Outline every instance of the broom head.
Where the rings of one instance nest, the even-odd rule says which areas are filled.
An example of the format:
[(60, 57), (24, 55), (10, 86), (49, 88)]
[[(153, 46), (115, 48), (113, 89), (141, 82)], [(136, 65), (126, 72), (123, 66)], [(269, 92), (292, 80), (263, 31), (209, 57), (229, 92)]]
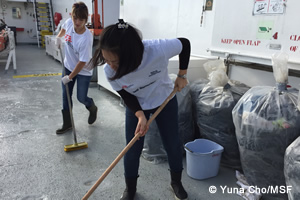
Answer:
[(67, 145), (64, 146), (64, 151), (68, 152), (69, 151), (73, 151), (83, 149), (88, 148), (88, 144), (85, 142), (80, 142), (82, 143), (78, 143)]

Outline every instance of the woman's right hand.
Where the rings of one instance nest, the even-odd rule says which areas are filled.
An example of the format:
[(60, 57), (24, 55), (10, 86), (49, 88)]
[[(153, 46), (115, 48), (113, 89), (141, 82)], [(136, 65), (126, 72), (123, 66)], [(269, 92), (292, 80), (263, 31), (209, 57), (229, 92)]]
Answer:
[(147, 126), (147, 120), (145, 116), (143, 111), (141, 110), (140, 110), (135, 113), (135, 114), (138, 119), (138, 123), (135, 131), (135, 134), (138, 134), (139, 133), (142, 138), (145, 135), (149, 128), (149, 126)]

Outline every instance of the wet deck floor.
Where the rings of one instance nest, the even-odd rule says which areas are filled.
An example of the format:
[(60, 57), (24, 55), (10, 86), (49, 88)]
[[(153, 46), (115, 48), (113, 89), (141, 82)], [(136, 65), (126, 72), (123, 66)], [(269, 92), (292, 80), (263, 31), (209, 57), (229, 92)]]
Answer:
[[(73, 110), (78, 142), (86, 141), (89, 145), (87, 149), (64, 153), (64, 145), (73, 143), (72, 131), (62, 135), (56, 135), (55, 130), (60, 127), (62, 122), (61, 111), (61, 95), (60, 76), (54, 75), (61, 72), (61, 64), (50, 56), (46, 55), (45, 50), (32, 45), (18, 45), (16, 50), (17, 58), (17, 74), (14, 74), (11, 65), (7, 74), (4, 74), (5, 63), (0, 64), (0, 184), (0, 200), (74, 200), (81, 199), (125, 146), (124, 129), (124, 108), (120, 106), (120, 99), (110, 92), (100, 87), (95, 83), (90, 83), (89, 96), (93, 98), (98, 108), (98, 120), (92, 125), (87, 124), (88, 112), (82, 104), (75, 100)], [(234, 170), (221, 167), (218, 176), (210, 179), (199, 181), (188, 177), (186, 173), (186, 162), (184, 158), (183, 184), (189, 195), (189, 200), (241, 200), (242, 198), (227, 191), (223, 193), (220, 186), (231, 188), (237, 188)], [(169, 188), (170, 180), (167, 163), (155, 165), (141, 158), (141, 162), (137, 190), (136, 200), (160, 200), (174, 199), (173, 195)], [(121, 160), (91, 196), (90, 199), (119, 199), (125, 187), (123, 175), (123, 164)], [(14, 78), (13, 75), (31, 75), (34, 74), (53, 74), (48, 76), (41, 76)], [(209, 186), (217, 186), (217, 192), (213, 195), (209, 191)]]

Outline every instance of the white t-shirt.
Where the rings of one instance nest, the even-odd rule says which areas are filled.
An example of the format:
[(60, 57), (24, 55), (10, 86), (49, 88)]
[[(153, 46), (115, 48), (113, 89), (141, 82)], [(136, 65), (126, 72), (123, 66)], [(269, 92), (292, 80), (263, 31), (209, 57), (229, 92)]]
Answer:
[[(64, 38), (65, 42), (65, 55), (64, 64), (67, 69), (71, 71), (73, 71), (78, 63), (79, 61), (88, 63), (92, 57), (92, 53), (93, 37), (92, 33), (85, 27), (86, 29), (84, 33), (82, 34), (77, 34), (74, 29), (73, 22), (71, 18), (69, 18), (62, 26), (62, 28), (66, 30)], [(92, 69), (88, 69), (85, 67), (77, 74), (88, 76), (92, 76), (93, 72), (93, 70)]]
[(123, 89), (135, 96), (136, 96), (143, 110), (147, 110), (155, 108), (161, 105), (164, 101), (170, 94), (175, 86), (169, 77), (167, 67), (170, 58), (180, 53), (182, 49), (182, 43), (177, 39), (161, 39), (159, 40), (143, 40), (144, 47), (144, 51), (143, 58), (141, 65), (134, 71), (120, 78), (110, 82), (109, 77), (113, 76), (116, 72), (107, 64), (105, 64), (104, 69), (107, 79), (111, 85), (114, 90), (119, 91)]

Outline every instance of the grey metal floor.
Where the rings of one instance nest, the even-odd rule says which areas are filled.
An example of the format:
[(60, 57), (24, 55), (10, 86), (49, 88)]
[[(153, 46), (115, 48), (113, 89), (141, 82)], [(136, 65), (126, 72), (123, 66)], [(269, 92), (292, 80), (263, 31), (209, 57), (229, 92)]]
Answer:
[[(81, 199), (125, 146), (124, 129), (124, 108), (120, 106), (120, 99), (105, 89), (101, 88), (95, 83), (91, 83), (89, 94), (94, 100), (99, 109), (97, 121), (92, 125), (88, 125), (87, 121), (88, 113), (84, 106), (75, 99), (73, 113), (79, 142), (86, 141), (90, 147), (86, 149), (66, 153), (63, 149), (64, 145), (73, 143), (72, 131), (62, 135), (56, 135), (55, 130), (60, 127), (62, 122), (61, 111), (61, 95), (60, 76), (30, 77), (14, 78), (13, 75), (23, 75), (60, 73), (62, 68), (60, 63), (46, 54), (44, 49), (40, 49), (36, 46), (26, 45), (18, 45), (16, 50), (17, 60), (17, 74), (13, 73), (12, 65), (9, 69), (8, 74), (4, 74), (5, 63), (0, 63), (0, 186), (0, 200), (74, 200)], [(186, 162), (184, 158), (183, 183), (189, 195), (189, 200), (214, 200), (218, 199), (227, 200), (238, 200), (243, 199), (236, 194), (232, 194), (228, 191), (223, 193), (220, 187), (237, 188), (234, 170), (221, 167), (218, 176), (210, 179), (199, 181), (188, 177), (186, 173)], [(155, 165), (141, 158), (140, 174), (137, 190), (136, 200), (159, 200), (174, 199), (173, 195), (169, 188), (170, 181), (167, 163)], [(122, 159), (91, 196), (90, 199), (118, 199), (125, 188)], [(209, 186), (217, 186), (217, 191), (214, 195), (209, 193)]]

